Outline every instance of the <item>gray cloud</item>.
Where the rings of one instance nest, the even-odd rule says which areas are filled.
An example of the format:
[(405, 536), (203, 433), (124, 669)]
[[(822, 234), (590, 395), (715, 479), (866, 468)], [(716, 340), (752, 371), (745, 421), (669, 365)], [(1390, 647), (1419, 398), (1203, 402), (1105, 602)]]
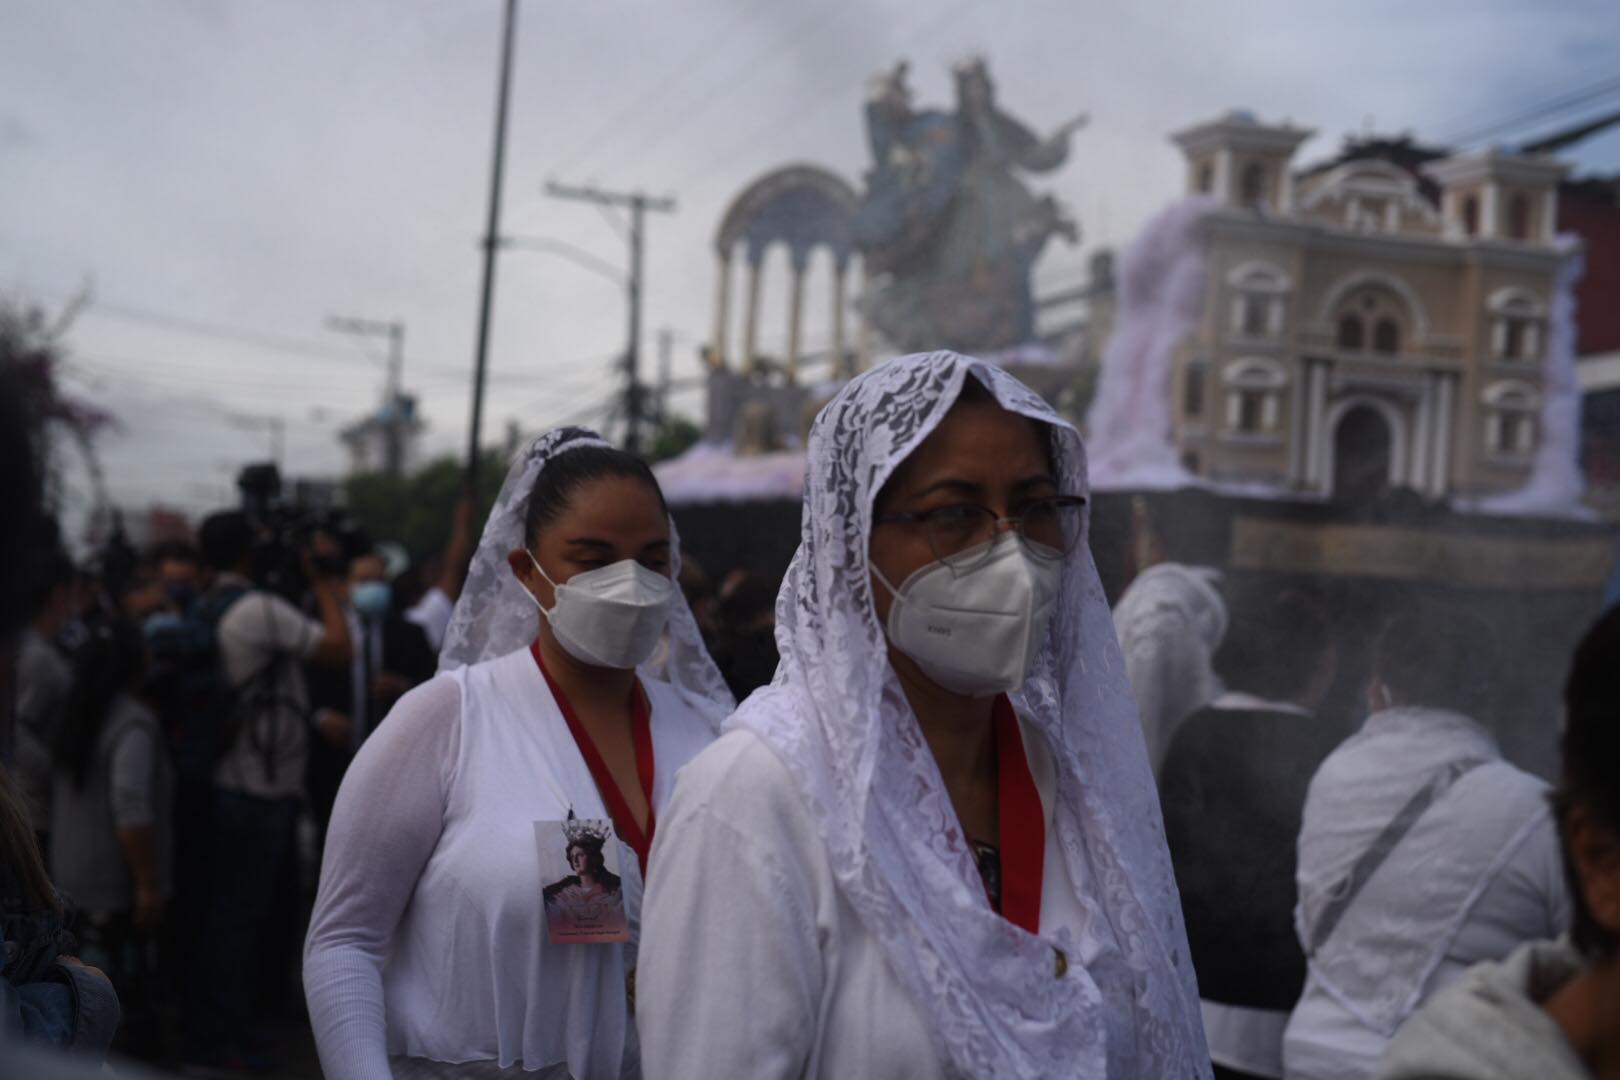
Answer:
[[(454, 452), (464, 440), (500, 5), (498, 0), (383, 0), (129, 4), (117, 0), (25, 5), (0, 44), (0, 148), (0, 289), (54, 302), (91, 274), (103, 299), (302, 339), (352, 357), (301, 359), (222, 340), (158, 330), (88, 311), (72, 341), (103, 383), (78, 386), (125, 416), (126, 435), (108, 443), (110, 481), (120, 499), (197, 501), (211, 465), (254, 455), (261, 442), (220, 419), (227, 411), (274, 412), (299, 423), (293, 465), (327, 473), (342, 467), (332, 428), (376, 402), (382, 373), (353, 344), (322, 331), (329, 311), (409, 320), (407, 383), (422, 395), (434, 447)], [(1337, 4), (1165, 2), (1123, 5), (1055, 0), (876, 0), (862, 5), (753, 0), (557, 5), (526, 1), (521, 9), (508, 174), (507, 231), (562, 239), (622, 264), (623, 240), (594, 209), (541, 196), (546, 177), (675, 193), (680, 211), (649, 220), (647, 342), (661, 325), (681, 333), (679, 373), (696, 374), (695, 344), (707, 336), (714, 283), (709, 239), (728, 199), (763, 169), (792, 160), (818, 161), (857, 179), (866, 162), (860, 111), (867, 76), (906, 56), (921, 102), (948, 102), (950, 62), (975, 51), (988, 56), (1006, 107), (1039, 127), (1090, 111), (1071, 165), (1046, 183), (1079, 212), (1089, 243), (1119, 243), (1178, 189), (1182, 174), (1166, 133), (1236, 105), (1317, 128), (1307, 156), (1325, 156), (1370, 117), (1379, 129), (1439, 136), (1607, 75), (1620, 35), (1608, 0)], [(608, 386), (604, 358), (623, 347), (623, 300), (610, 283), (551, 256), (515, 253), (502, 259), (487, 430), (493, 438), (507, 417), (538, 425), (587, 405)], [(1050, 281), (1074, 278), (1087, 251), (1055, 249), (1040, 272)], [(783, 331), (786, 282), (767, 294), (766, 345)], [(1620, 140), (1603, 138), (1581, 152), (1583, 164), (1616, 166)], [(329, 410), (324, 428), (307, 420), (314, 407)]]

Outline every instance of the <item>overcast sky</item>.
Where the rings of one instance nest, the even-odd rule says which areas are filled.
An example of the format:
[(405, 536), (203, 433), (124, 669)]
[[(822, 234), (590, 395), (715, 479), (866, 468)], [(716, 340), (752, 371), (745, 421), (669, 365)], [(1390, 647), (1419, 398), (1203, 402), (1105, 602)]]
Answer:
[[(406, 386), (423, 399), (430, 450), (457, 451), (465, 442), (492, 120), (501, 0), (4, 0), (0, 35), (0, 295), (55, 307), (88, 283), (94, 298), (71, 331), (71, 385), (121, 418), (102, 446), (114, 498), (132, 507), (158, 500), (194, 513), (231, 501), (234, 470), (269, 447), (260, 416), (285, 420), (289, 472), (337, 474), (345, 461), (334, 432), (379, 401), (382, 350), (324, 330), (328, 313), (407, 320)], [(621, 267), (627, 259), (619, 226), (592, 207), (542, 196), (547, 177), (675, 196), (678, 212), (649, 216), (645, 356), (652, 360), (660, 327), (676, 333), (676, 375), (697, 375), (696, 347), (707, 337), (715, 287), (711, 239), (727, 201), (763, 170), (794, 161), (818, 162), (856, 181), (866, 166), (861, 110), (867, 78), (906, 57), (920, 106), (950, 104), (949, 65), (974, 52), (987, 56), (1005, 109), (1041, 130), (1089, 111), (1068, 167), (1036, 182), (1075, 210), (1086, 238), (1080, 248), (1054, 247), (1038, 271), (1047, 286), (1080, 279), (1091, 245), (1120, 243), (1179, 190), (1183, 173), (1166, 133), (1236, 106), (1317, 129), (1300, 160), (1329, 156), (1346, 133), (1367, 129), (1447, 140), (1620, 73), (1620, 23), (1613, 0), (1361, 0), (1355, 3), (1039, 0), (680, 0), (574, 3), (521, 2), (508, 160), (506, 232), (569, 242)], [(555, 255), (516, 252), (501, 258), (485, 432), (493, 440), (510, 417), (533, 429), (588, 409), (613, 388), (607, 360), (624, 346), (624, 298), (613, 282)], [(1609, 132), (1570, 156), (1585, 171), (1620, 171), (1620, 132)], [(768, 291), (762, 347), (778, 349), (785, 334), (785, 271)], [(1525, 137), (1620, 104), (1614, 94), (1502, 133)], [(824, 344), (824, 291), (812, 289), (807, 345)]]

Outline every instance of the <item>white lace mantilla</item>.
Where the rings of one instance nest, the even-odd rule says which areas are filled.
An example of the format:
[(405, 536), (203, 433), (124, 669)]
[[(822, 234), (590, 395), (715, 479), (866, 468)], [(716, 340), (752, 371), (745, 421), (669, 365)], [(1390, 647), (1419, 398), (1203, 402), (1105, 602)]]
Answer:
[[(1087, 494), (1085, 454), (1078, 433), (1033, 392), (996, 366), (948, 352), (898, 358), (855, 379), (820, 413), (810, 435), (801, 541), (778, 598), (776, 640), (783, 659), (772, 685), (751, 696), (728, 723), (755, 731), (779, 755), (817, 819), (838, 884), (884, 949), (889, 963), (928, 1017), (950, 1069), (961, 1076), (1135, 1076), (1151, 1078), (1208, 1076), (1210, 1068), (1183, 922), (1134, 700), (1088, 543), (1079, 544), (1064, 569), (1061, 598), (1031, 678), (1013, 700), (1049, 741), (1057, 767), (1055, 825), (1080, 901), (1117, 944), (1103, 961), (1054, 978), (1054, 945), (1076, 957), (1076, 943), (1031, 935), (991, 911), (938, 769), (888, 662), (884, 632), (874, 613), (868, 555), (873, 502), (886, 479), (941, 421), (972, 374), (1006, 407), (1057, 429), (1059, 482), (1064, 491)], [(1123, 1060), (1107, 1045), (1105, 999), (1130, 1001), (1137, 1047)]]
[[(509, 654), (530, 644), (539, 633), (539, 612), (506, 561), (510, 551), (525, 546), (524, 527), (530, 493), (545, 466), (559, 455), (578, 448), (610, 446), (599, 434), (581, 427), (560, 427), (539, 436), (515, 456), (485, 526), (464, 587), (453, 612), (439, 658), (441, 672)], [(736, 705), (734, 699), (704, 645), (696, 621), (680, 589), (675, 590), (658, 673), (644, 667), (639, 674), (668, 681), (718, 722)], [(679, 575), (681, 542), (673, 519), (670, 523), (672, 576)]]

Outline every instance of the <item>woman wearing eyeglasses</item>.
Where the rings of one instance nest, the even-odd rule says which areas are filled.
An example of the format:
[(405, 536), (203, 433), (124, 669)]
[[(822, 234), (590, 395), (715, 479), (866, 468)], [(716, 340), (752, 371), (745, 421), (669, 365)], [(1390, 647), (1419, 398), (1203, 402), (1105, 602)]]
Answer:
[(646, 1077), (1195, 1077), (1210, 1073), (1183, 926), (1137, 714), (1085, 534), (1085, 461), (1077, 432), (998, 367), (948, 352), (900, 358), (854, 379), (821, 413), (810, 437), (802, 542), (777, 600), (779, 673), (728, 721), (728, 733), (684, 770), (659, 828), (643, 926), (638, 1019)]

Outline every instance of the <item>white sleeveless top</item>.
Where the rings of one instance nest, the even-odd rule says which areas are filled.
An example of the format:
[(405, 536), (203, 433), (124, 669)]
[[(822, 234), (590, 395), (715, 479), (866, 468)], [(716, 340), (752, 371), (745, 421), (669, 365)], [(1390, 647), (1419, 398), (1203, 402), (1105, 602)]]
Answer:
[[(626, 975), (634, 969), (643, 885), (634, 852), (620, 840), (620, 867), (632, 944), (550, 944), (540, 897), (543, 882), (533, 823), (560, 820), (572, 809), (582, 819), (608, 816), (591, 774), (530, 652), (523, 650), (440, 676), (405, 696), (364, 746), (345, 779), (335, 808), (305, 958), (305, 985), (323, 1067), (330, 1080), (388, 1078), (390, 1054), (443, 1063), (479, 1063), (469, 1074), (509, 1068), (589, 1079), (637, 1075), (639, 1066), (626, 996)], [(714, 739), (711, 716), (667, 684), (645, 678), (656, 763), (652, 807), (659, 814), (670, 798), (676, 771)]]

